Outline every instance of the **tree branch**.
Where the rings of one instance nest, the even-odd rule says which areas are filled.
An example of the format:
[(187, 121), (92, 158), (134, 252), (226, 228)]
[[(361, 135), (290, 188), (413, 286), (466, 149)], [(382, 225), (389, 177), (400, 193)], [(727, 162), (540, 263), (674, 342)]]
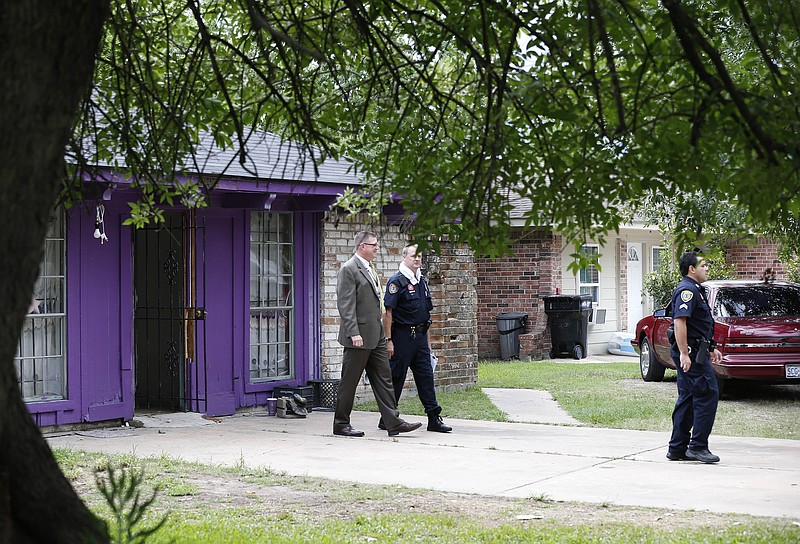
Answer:
[[(791, 152), (788, 148), (776, 141), (765, 132), (761, 126), (756, 115), (749, 108), (743, 96), (733, 81), (719, 53), (706, 39), (700, 32), (694, 22), (682, 8), (680, 0), (662, 0), (663, 5), (667, 8), (676, 31), (692, 66), (701, 77), (705, 81), (716, 91), (723, 91), (727, 92), (749, 131), (766, 159), (771, 164), (777, 164), (776, 150), (783, 153)], [(708, 56), (720, 79), (714, 77), (706, 70), (694, 44), (699, 45), (703, 52)]]

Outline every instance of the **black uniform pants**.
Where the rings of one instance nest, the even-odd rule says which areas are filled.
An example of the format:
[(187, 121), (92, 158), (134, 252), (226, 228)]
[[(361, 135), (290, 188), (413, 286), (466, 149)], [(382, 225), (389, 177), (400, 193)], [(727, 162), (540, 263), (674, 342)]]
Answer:
[(680, 360), (672, 357), (677, 369), (677, 380), (678, 398), (675, 405), (672, 417), (673, 421), (673, 430), (669, 446), (669, 451), (676, 454), (682, 454), (687, 448), (693, 450), (708, 449), (708, 441), (714, 422), (718, 404), (719, 392), (716, 378), (708, 357), (701, 361), (697, 361), (692, 353), (692, 364), (688, 373), (681, 369)]
[(394, 353), (390, 360), (392, 379), (396, 400), (399, 402), (409, 367), (412, 372), (420, 400), (427, 414), (434, 415), (441, 413), (441, 407), (437, 404), (431, 361), (431, 356), (427, 333), (423, 334), (417, 333), (412, 335), (411, 328), (399, 326), (392, 328), (392, 338), (394, 346)]

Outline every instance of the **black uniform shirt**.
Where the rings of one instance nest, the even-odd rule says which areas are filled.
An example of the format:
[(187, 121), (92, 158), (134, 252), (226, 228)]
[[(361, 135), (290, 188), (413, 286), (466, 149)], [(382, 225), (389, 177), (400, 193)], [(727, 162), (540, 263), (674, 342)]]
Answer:
[(430, 291), (426, 281), (422, 276), (415, 286), (402, 272), (398, 271), (388, 280), (384, 301), (385, 308), (392, 308), (392, 321), (397, 324), (414, 326), (427, 322), (430, 318), (430, 311), (433, 307)]
[(714, 331), (714, 322), (711, 310), (705, 295), (705, 289), (694, 280), (688, 277), (684, 277), (674, 292), (672, 299), (672, 309), (673, 319), (686, 316), (687, 336), (690, 343), (701, 338), (712, 339)]

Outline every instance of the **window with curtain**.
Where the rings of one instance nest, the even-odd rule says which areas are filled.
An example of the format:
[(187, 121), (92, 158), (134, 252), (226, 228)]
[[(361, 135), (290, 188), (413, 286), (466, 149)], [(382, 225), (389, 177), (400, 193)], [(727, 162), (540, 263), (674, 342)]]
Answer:
[[(594, 303), (599, 303), (599, 272), (595, 265), (590, 265), (581, 269), (579, 275), (579, 294), (590, 294)], [(599, 245), (582, 245), (581, 252), (584, 256), (595, 257), (599, 255)]]
[(652, 249), (652, 271), (658, 271), (666, 255), (666, 248), (658, 246), (654, 246)]
[(23, 399), (28, 402), (66, 399), (66, 255), (65, 222), (63, 210), (59, 210), (51, 218), (44, 245), (44, 255), (15, 356), (14, 362)]
[(295, 374), (293, 358), (294, 310), (293, 287), (293, 231), (291, 213), (264, 212), (251, 212), (250, 231), (250, 301), (250, 382), (255, 383), (291, 379)]

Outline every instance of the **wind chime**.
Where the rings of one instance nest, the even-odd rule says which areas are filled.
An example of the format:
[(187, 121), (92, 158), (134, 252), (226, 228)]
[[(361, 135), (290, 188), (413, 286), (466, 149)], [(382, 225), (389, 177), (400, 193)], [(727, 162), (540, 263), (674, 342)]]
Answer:
[(102, 245), (106, 241), (108, 241), (108, 238), (105, 232), (104, 217), (105, 209), (103, 204), (98, 204), (96, 207), (96, 212), (95, 229), (93, 235), (95, 239), (99, 239)]

